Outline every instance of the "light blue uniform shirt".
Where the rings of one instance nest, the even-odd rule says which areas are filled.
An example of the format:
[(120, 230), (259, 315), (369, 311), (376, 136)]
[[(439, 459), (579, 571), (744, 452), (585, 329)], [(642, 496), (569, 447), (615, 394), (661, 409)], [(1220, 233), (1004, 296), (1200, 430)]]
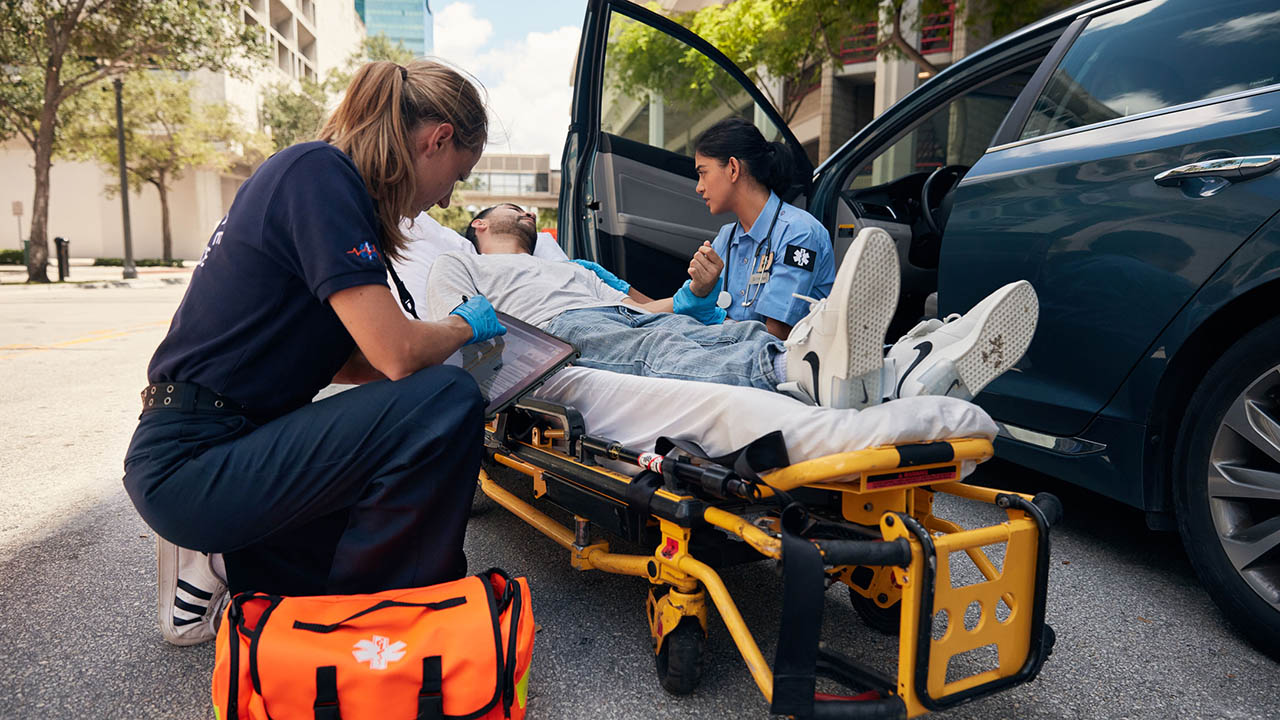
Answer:
[[(768, 317), (792, 326), (809, 312), (809, 303), (793, 297), (795, 293), (818, 299), (829, 296), (834, 280), (835, 266), (832, 245), (826, 228), (810, 214), (782, 201), (772, 191), (767, 202), (747, 233), (735, 222), (722, 227), (713, 243), (713, 248), (726, 264), (724, 290), (730, 293), (732, 302), (726, 312), (730, 319), (764, 321)], [(751, 275), (756, 272), (770, 248), (774, 253), (769, 279), (763, 286), (748, 287)], [(776, 211), (777, 220), (768, 239), (768, 248), (762, 248)], [(742, 304), (753, 297), (755, 301), (747, 307)], [(729, 241), (731, 233), (734, 237), (731, 248)]]

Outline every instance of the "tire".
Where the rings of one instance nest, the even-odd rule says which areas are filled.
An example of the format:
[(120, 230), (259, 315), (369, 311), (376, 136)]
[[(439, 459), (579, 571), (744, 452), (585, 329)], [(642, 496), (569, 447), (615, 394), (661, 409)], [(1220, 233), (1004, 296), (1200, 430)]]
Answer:
[(656, 658), (656, 668), (660, 683), (664, 690), (674, 695), (687, 695), (693, 692), (701, 682), (706, 662), (706, 637), (699, 622), (695, 618), (685, 617), (672, 632), (665, 637), (662, 647)]
[(879, 606), (873, 599), (867, 598), (858, 593), (854, 588), (850, 587), (848, 591), (851, 604), (859, 617), (865, 625), (885, 635), (896, 636), (900, 633), (901, 623), (901, 600), (895, 602), (886, 608)]
[(1172, 457), (1173, 493), (1179, 531), (1189, 557), (1210, 596), (1246, 640), (1273, 658), (1280, 659), (1280, 317), (1246, 334), (1214, 363), (1189, 401)]

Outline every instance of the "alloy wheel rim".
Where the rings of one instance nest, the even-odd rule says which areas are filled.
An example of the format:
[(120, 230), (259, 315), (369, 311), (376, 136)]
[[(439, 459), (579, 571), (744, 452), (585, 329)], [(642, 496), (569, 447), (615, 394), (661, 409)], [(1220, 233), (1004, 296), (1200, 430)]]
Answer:
[(1222, 548), (1235, 570), (1251, 589), (1276, 610), (1280, 612), (1280, 365), (1263, 373), (1235, 398), (1220, 424), (1210, 451), (1207, 484), (1209, 510)]

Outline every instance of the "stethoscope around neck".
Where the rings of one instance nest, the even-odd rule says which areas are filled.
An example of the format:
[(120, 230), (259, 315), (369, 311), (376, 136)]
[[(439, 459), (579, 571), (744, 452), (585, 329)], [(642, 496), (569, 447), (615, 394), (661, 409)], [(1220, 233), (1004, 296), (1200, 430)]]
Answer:
[[(770, 277), (775, 254), (771, 247), (771, 236), (781, 211), (783, 204), (779, 201), (768, 227), (764, 238), (757, 247), (752, 265), (755, 269), (748, 278), (748, 283), (744, 293), (744, 301), (739, 304), (743, 307), (751, 307), (758, 298)], [(732, 264), (733, 245), (740, 222), (735, 222), (726, 246), (726, 280)], [(726, 309), (731, 305), (733, 295), (725, 289), (717, 298), (717, 306)]]

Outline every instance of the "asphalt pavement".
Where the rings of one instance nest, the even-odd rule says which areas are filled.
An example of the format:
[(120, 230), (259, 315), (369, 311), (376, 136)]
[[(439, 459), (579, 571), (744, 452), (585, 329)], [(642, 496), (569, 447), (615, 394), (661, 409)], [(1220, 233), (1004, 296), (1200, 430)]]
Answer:
[[(143, 284), (132, 287), (0, 287), (0, 525), (0, 718), (213, 718), (209, 695), (213, 647), (177, 648), (162, 643), (155, 625), (154, 534), (138, 519), (120, 485), (121, 463), (137, 414), (137, 392), (145, 382), (145, 365), (182, 293), (182, 285)], [(1008, 466), (980, 468), (981, 482), (1059, 493), (1067, 516), (1053, 534), (1048, 620), (1057, 631), (1057, 646), (1037, 681), (938, 715), (943, 718), (1280, 718), (1280, 665), (1254, 650), (1229, 628), (1196, 580), (1176, 535), (1148, 531), (1137, 511)], [(721, 622), (711, 614), (708, 669), (702, 686), (689, 697), (670, 697), (657, 685), (643, 607), (647, 584), (639, 579), (572, 570), (565, 552), (499, 507), (474, 516), (466, 543), (472, 569), (497, 565), (529, 577), (538, 625), (530, 698), (531, 718), (707, 718), (768, 717), (768, 712)], [(728, 570), (723, 578), (770, 660), (779, 614), (779, 578), (770, 564), (761, 562)], [(896, 641), (862, 626), (838, 587), (826, 594), (825, 633), (834, 647), (894, 672)], [(992, 508), (945, 500), (938, 512), (967, 525), (995, 521)]]

